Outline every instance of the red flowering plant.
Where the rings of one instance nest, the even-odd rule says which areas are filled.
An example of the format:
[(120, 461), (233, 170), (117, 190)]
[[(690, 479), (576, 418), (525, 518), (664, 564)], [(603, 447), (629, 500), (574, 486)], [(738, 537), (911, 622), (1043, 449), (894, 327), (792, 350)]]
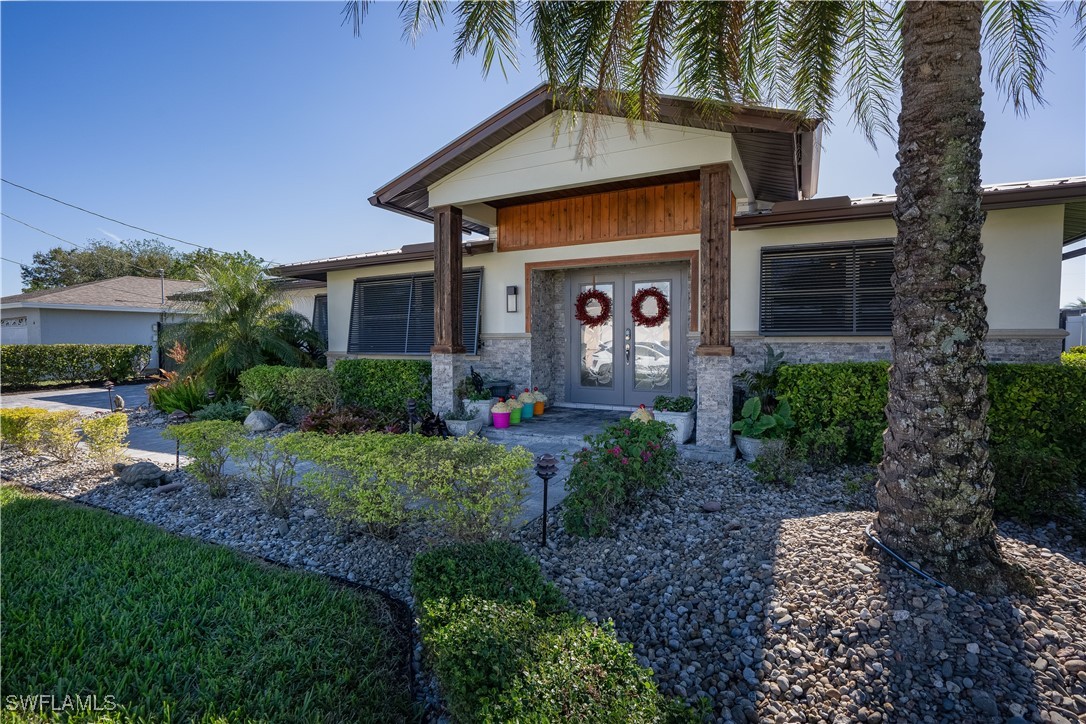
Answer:
[(656, 421), (642, 422), (625, 418), (611, 425), (598, 435), (586, 438), (587, 445), (574, 455), (574, 462), (566, 488), (569, 493), (565, 501), (565, 526), (569, 531), (581, 536), (599, 536), (607, 533), (617, 515), (636, 506), (645, 496), (664, 487), (678, 475), (676, 464), (678, 453), (668, 424)]

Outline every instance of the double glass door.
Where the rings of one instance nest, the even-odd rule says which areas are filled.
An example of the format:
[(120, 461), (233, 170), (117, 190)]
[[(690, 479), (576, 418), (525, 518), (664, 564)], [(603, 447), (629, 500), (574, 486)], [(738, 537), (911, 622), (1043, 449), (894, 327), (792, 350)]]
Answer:
[[(592, 272), (577, 272), (569, 275), (568, 298), (570, 341), (569, 400), (573, 402), (624, 406), (651, 405), (657, 395), (677, 396), (685, 391), (685, 321), (687, 306), (684, 297), (682, 269), (627, 271), (605, 269)], [(669, 311), (666, 318), (655, 327), (636, 323), (630, 306), (637, 292), (654, 288), (667, 300)], [(611, 300), (611, 316), (602, 324), (592, 328), (575, 319), (576, 301), (581, 293), (594, 288), (606, 294)], [(660, 312), (655, 293), (643, 295), (640, 314), (649, 319), (658, 317)], [(585, 311), (595, 316), (601, 309), (594, 300)]]

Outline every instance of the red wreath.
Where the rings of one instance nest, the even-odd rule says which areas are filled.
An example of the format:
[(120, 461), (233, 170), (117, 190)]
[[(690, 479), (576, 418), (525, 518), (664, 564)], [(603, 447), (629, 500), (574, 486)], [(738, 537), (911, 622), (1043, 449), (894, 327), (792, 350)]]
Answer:
[[(661, 326), (668, 318), (670, 312), (668, 299), (659, 288), (653, 286), (637, 291), (633, 296), (631, 302), (631, 316), (636, 325), (649, 328)], [(642, 310), (644, 303), (650, 298), (655, 299), (657, 306), (657, 313), (651, 317), (644, 314)]]
[[(611, 318), (612, 305), (611, 298), (604, 292), (595, 288), (582, 291), (576, 299), (575, 308), (575, 318), (583, 325), (590, 328), (600, 327)], [(588, 304), (594, 300), (600, 305), (600, 312), (594, 316), (588, 312)]]

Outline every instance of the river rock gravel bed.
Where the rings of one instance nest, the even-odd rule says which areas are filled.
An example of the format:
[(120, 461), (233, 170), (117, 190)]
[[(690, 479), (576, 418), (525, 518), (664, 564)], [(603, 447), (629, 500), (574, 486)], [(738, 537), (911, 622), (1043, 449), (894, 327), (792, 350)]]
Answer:
[[(1000, 524), (1000, 542), (1006, 557), (1038, 574), (1043, 581), (1037, 596), (984, 597), (941, 589), (900, 568), (865, 540), (863, 532), (874, 514), (852, 510), (842, 482), (864, 472), (855, 470), (802, 477), (790, 488), (761, 485), (744, 465), (724, 466), (681, 464), (682, 479), (618, 522), (612, 537), (588, 540), (569, 535), (560, 527), (560, 508), (552, 510), (549, 546), (540, 548), (538, 520), (513, 535), (582, 613), (595, 621), (613, 620), (620, 640), (630, 642), (640, 663), (652, 667), (663, 692), (694, 702), (706, 698), (716, 720), (794, 722), (1086, 721), (1086, 549), (1054, 527), (1029, 528), (1012, 523)], [(248, 483), (234, 481), (226, 499), (214, 499), (184, 471), (170, 475), (181, 488), (168, 492), (126, 485), (105, 472), (92, 471), (84, 458), (64, 465), (4, 449), (2, 478), (82, 501), (158, 525), (166, 530), (224, 545), (288, 565), (347, 578), (382, 590), (410, 604), (410, 564), (416, 553), (444, 542), (417, 528), (388, 541), (340, 530), (311, 501), (297, 500), (286, 521), (267, 514)], [(427, 677), (419, 672), (423, 698), (434, 699)]]
[(621, 519), (612, 537), (586, 541), (564, 533), (554, 513), (548, 548), (540, 549), (538, 523), (517, 534), (524, 549), (539, 556), (546, 575), (556, 581), (577, 609), (596, 620), (613, 619), (619, 638), (632, 644), (640, 663), (652, 667), (663, 692), (692, 701), (708, 698), (717, 720), (791, 722), (1039, 721), (1070, 722), (1086, 720), (1086, 551), (1053, 527), (1032, 529), (1008, 523), (999, 528), (1004, 556), (1040, 575), (1044, 582), (1037, 596), (984, 597), (942, 589), (900, 568), (865, 539), (864, 529), (875, 517), (869, 512), (849, 512), (841, 481), (856, 471), (803, 477), (790, 489), (758, 484), (745, 466), (718, 467), (683, 464), (683, 478), (639, 511)]

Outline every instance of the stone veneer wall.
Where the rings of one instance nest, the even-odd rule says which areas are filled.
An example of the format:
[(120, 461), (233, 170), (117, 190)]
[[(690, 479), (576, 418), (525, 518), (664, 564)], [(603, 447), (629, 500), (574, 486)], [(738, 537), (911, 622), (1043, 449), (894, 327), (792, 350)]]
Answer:
[[(768, 343), (777, 352), (784, 353), (785, 362), (798, 363), (811, 363), (861, 361), (890, 361), (891, 343), (889, 337), (845, 339), (837, 338), (816, 341), (812, 339), (793, 340), (787, 337), (771, 337), (741, 336), (733, 338), (735, 353), (735, 373), (739, 374), (746, 370), (760, 368), (765, 358), (764, 345)], [(1057, 337), (1015, 337), (996, 334), (989, 337), (986, 347), (990, 362), (1039, 363), (1054, 363), (1059, 361), (1062, 339)]]
[(567, 366), (569, 354), (568, 317), (566, 298), (566, 272), (562, 270), (536, 270), (532, 272), (531, 286), (531, 373), (532, 385), (540, 387), (549, 397), (552, 402), (561, 402), (566, 400)]
[(469, 358), (467, 364), (486, 378), (510, 380), (516, 388), (523, 388), (531, 379), (531, 337), (527, 335), (503, 335), (491, 336), (483, 334), (478, 359)]

